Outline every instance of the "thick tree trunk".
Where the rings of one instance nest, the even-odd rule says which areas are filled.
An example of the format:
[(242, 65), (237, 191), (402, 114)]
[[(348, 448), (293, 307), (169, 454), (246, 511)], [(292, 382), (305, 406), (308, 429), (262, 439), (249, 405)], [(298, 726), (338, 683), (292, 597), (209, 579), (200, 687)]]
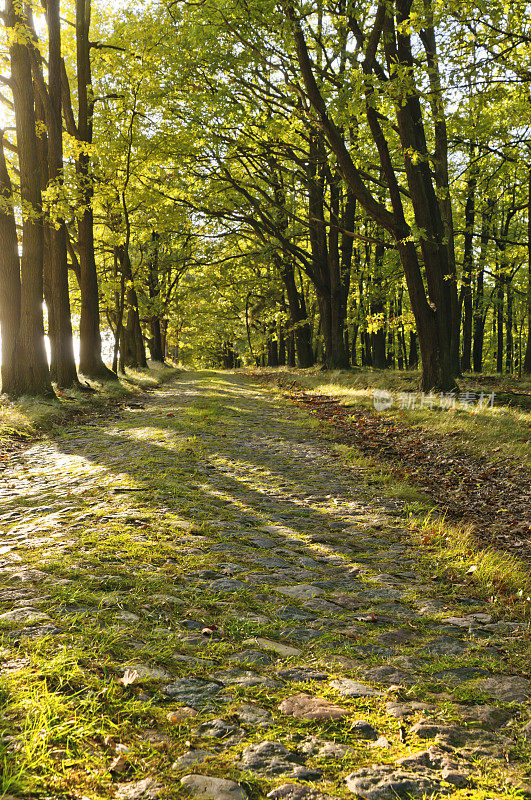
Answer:
[[(82, 373), (100, 381), (116, 379), (116, 374), (109, 369), (103, 362), (101, 353), (102, 345), (100, 328), (98, 283), (94, 249), (94, 228), (92, 208), (85, 206), (85, 210), (78, 224), (78, 240), (80, 275), (79, 283), (81, 302), (79, 330), (80, 340), (80, 357), (79, 368)], [(87, 172), (88, 161), (82, 164), (78, 162), (78, 179), (91, 182)], [(85, 182), (85, 202), (92, 203), (93, 190)]]
[[(15, 112), (23, 215), (22, 226), (23, 230), (21, 268), (20, 325), (20, 361), (14, 394), (54, 396), (49, 371), (44, 342), (44, 330), (42, 310), (43, 294), (43, 250), (44, 244), (39, 162), (37, 144), (34, 105), (34, 95), (28, 46), (21, 43), (20, 36), (14, 38), (10, 46), (11, 82)], [(18, 13), (19, 5), (12, 0), (6, 2), (6, 23), (9, 28), (21, 27), (30, 35), (26, 22)]]
[(15, 219), (12, 201), (12, 187), (5, 158), (2, 132), (0, 139), (0, 321), (2, 348), (1, 361), (2, 392), (8, 395), (16, 395), (18, 391), (18, 369), (21, 357), (19, 343), (20, 315), (20, 263)]
[(324, 347), (324, 359), (327, 369), (341, 369), (348, 368), (348, 359), (346, 355), (343, 334), (343, 319), (341, 305), (341, 298), (336, 294), (333, 298), (328, 291), (323, 292), (316, 288)]
[[(52, 317), (53, 321), (51, 346), (52, 350), (53, 377), (60, 388), (67, 388), (79, 384), (75, 363), (72, 330), (68, 280), (67, 235), (64, 219), (59, 218), (48, 225), (50, 293)], [(48, 81), (48, 96), (45, 105), (46, 122), (48, 134), (48, 179), (59, 186), (63, 184), (63, 163), (61, 65), (60, 0), (47, 0), (47, 20), (49, 36)]]
[(221, 361), (223, 369), (234, 369), (236, 360), (236, 355), (232, 341), (226, 341), (222, 343), (221, 354)]
[[(460, 315), (457, 291), (453, 213), (449, 176), (447, 128), (432, 4), (432, 0), (424, 0), (424, 11), (427, 18), (420, 35), (426, 53), (430, 91), (428, 98), (431, 106), (434, 132), (433, 174), (437, 193), (438, 208), (443, 228), (441, 243), (443, 282), (443, 296), (446, 306), (444, 323), (448, 330), (449, 343), (455, 374), (459, 374), (460, 369), (459, 350), (460, 326)], [(413, 64), (410, 39), (407, 35), (402, 42), (400, 32), (397, 38), (397, 51), (402, 54), (403, 61), (411, 68)], [(417, 91), (414, 106), (413, 121), (420, 135), (419, 141), (425, 145), (425, 137), (422, 128), (422, 114)], [(410, 0), (397, 0), (397, 22), (402, 25), (408, 16), (411, 6)], [(431, 183), (428, 170), (424, 168), (426, 196), (430, 197)], [(434, 228), (437, 232), (440, 224), (435, 218)]]
[(531, 168), (528, 174), (528, 187), (527, 230), (528, 273), (527, 292), (527, 343), (523, 367), (524, 373), (531, 374)]
[(345, 313), (342, 294), (340, 286), (336, 285), (333, 290), (330, 296), (330, 340), (326, 345), (326, 363), (329, 368), (342, 369), (347, 369), (349, 366), (349, 361), (345, 345), (344, 333)]
[(343, 328), (344, 324), (344, 307), (339, 258), (337, 222), (335, 227), (331, 225), (330, 237), (327, 244), (324, 210), (325, 174), (328, 165), (323, 137), (320, 131), (314, 130), (310, 136), (309, 160), (307, 169), (308, 189), (309, 234), (312, 259), (313, 280), (317, 296), (324, 344), (324, 358), (327, 368), (348, 368), (348, 359), (344, 346)]
[(419, 269), (418, 258), (413, 243), (401, 242), (398, 247), (405, 273), (412, 308), (415, 318), (422, 362), (422, 387), (424, 391), (429, 391), (435, 388), (442, 390), (451, 390), (455, 388), (455, 363), (447, 328), (445, 335), (441, 333), (440, 317), (437, 310), (427, 303), (423, 286), (418, 282)]
[[(52, 287), (51, 262), (51, 231), (52, 223), (48, 219), (43, 219), (44, 248), (43, 253), (43, 289), (46, 308), (46, 332), (50, 346), (50, 361), (49, 366), (51, 379), (55, 382), (55, 367), (56, 349), (54, 343), (54, 307)], [(41, 191), (45, 191), (49, 182), (49, 171), (48, 138), (46, 132), (46, 116), (44, 104), (48, 97), (41, 98), (36, 92), (35, 101), (35, 113), (39, 134), (37, 138), (37, 145), (40, 169)], [(40, 78), (42, 86), (44, 86), (44, 79), (41, 72)]]
[(83, 147), (76, 161), (76, 171), (81, 195), (80, 204), (83, 210), (78, 223), (78, 238), (80, 277), (79, 285), (81, 298), (80, 325), (80, 371), (86, 375), (101, 380), (114, 380), (116, 376), (103, 362), (101, 354), (101, 342), (98, 285), (94, 247), (94, 226), (92, 205), (94, 192), (92, 179), (90, 157), (87, 153), (92, 145), (94, 101), (92, 94), (92, 86), (89, 37), (91, 17), (91, 0), (76, 0), (76, 31), (78, 110), (78, 125), (74, 123), (66, 72), (63, 68), (63, 96), (68, 133), (76, 137)]
[(123, 331), (123, 346), (122, 359), (125, 366), (136, 368), (147, 368), (147, 363), (138, 307), (138, 300), (133, 278), (131, 263), (128, 251), (124, 246), (120, 246), (117, 251), (121, 270), (124, 277), (126, 288), (125, 296), (127, 307), (126, 325)]
[(290, 326), (294, 334), (298, 365), (303, 368), (312, 366), (314, 362), (314, 357), (311, 342), (311, 331), (306, 311), (304, 297), (298, 292), (295, 281), (293, 263), (289, 254), (285, 253), (278, 261), (277, 265), (286, 291), (290, 316)]
[(267, 367), (279, 367), (279, 358), (277, 334), (276, 326), (274, 323), (268, 326), (266, 335), (267, 359)]
[(386, 354), (386, 336), (385, 327), (382, 322), (381, 328), (375, 332), (371, 333), (370, 336), (372, 355), (372, 363), (375, 368), (382, 369), (386, 368), (388, 366), (388, 362)]
[(150, 338), (148, 342), (151, 360), (164, 363), (164, 355), (162, 343), (162, 338), (161, 321), (159, 317), (151, 317), (150, 322)]
[[(293, 331), (289, 331), (287, 335), (286, 341), (287, 359), (287, 365), (290, 367), (296, 367), (296, 357), (295, 339)], [(312, 357), (313, 359), (313, 352)]]

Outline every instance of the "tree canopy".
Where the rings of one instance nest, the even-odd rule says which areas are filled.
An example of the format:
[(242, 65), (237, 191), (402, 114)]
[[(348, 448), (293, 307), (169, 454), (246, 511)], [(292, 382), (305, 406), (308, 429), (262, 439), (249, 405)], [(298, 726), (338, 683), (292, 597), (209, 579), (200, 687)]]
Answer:
[[(392, 2), (263, 0), (105, 4), (85, 0), (44, 0), (27, 5), (7, 0), (2, 13), (2, 128), (0, 156), (0, 308), (3, 390), (12, 394), (47, 394), (78, 382), (77, 371), (102, 381), (126, 366), (146, 365), (146, 347), (152, 359), (227, 366), (297, 364), (306, 367), (320, 360), (333, 369), (362, 365), (422, 369), (423, 389), (452, 390), (462, 371), (531, 372), (531, 253), (530, 18), (526, 3), (396, 0)], [(76, 368), (73, 341), (79, 337), (80, 359)], [(44, 332), (50, 338), (50, 364), (44, 348)]]

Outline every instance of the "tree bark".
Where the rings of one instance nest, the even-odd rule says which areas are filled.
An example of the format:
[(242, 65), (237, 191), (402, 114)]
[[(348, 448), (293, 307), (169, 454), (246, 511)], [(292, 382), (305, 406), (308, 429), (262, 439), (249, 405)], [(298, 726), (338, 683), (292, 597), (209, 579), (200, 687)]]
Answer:
[(463, 334), (462, 343), (461, 368), (463, 372), (471, 370), (472, 331), (473, 313), (472, 288), (473, 260), (473, 239), (475, 219), (475, 193), (477, 180), (473, 163), (474, 147), (471, 147), (470, 161), (466, 200), (464, 215), (465, 230), (464, 239), (463, 265), (460, 310), (462, 307), (462, 330)]
[(408, 370), (417, 369), (419, 360), (418, 353), (418, 339), (417, 335), (415, 331), (410, 331), (409, 353), (408, 362)]
[(147, 368), (147, 363), (138, 307), (138, 298), (134, 284), (131, 264), (128, 249), (122, 245), (118, 247), (118, 256), (121, 271), (124, 277), (126, 289), (125, 296), (127, 307), (126, 325), (122, 328), (122, 340), (121, 353), (124, 365), (135, 368)]
[(484, 331), (486, 319), (486, 314), (484, 294), (484, 271), (486, 260), (490, 234), (491, 218), (494, 206), (494, 202), (490, 197), (484, 210), (483, 209), (480, 242), (480, 249), (478, 263), (478, 267), (474, 305), (474, 325), (473, 348), (473, 366), (474, 372), (481, 372), (483, 367), (483, 357)]
[(65, 122), (69, 134), (81, 144), (75, 165), (80, 194), (78, 228), (79, 272), (79, 283), (81, 302), (79, 334), (80, 338), (80, 371), (90, 377), (100, 380), (116, 380), (116, 375), (103, 362), (101, 352), (102, 345), (100, 327), (98, 283), (94, 246), (94, 223), (92, 207), (94, 192), (89, 153), (93, 138), (93, 123), (94, 103), (92, 88), (89, 35), (91, 18), (91, 0), (76, 0), (76, 32), (78, 119), (76, 124), (72, 107), (69, 85), (65, 67), (62, 61), (62, 81), (61, 88)]
[(286, 366), (286, 339), (285, 334), (284, 327), (280, 321), (278, 327), (278, 360), (279, 366)]
[(502, 270), (502, 265), (498, 264), (496, 269), (495, 280), (495, 313), (497, 337), (496, 344), (496, 368), (497, 372), (502, 373), (503, 369), (504, 341), (504, 327), (503, 323), (504, 315), (504, 282)]
[[(284, 9), (292, 28), (299, 66), (307, 97), (316, 115), (318, 124), (336, 157), (346, 183), (356, 199), (379, 225), (392, 234), (403, 266), (420, 342), (423, 365), (422, 387), (425, 391), (435, 388), (443, 390), (455, 388), (459, 367), (456, 343), (458, 339), (457, 296), (455, 272), (439, 204), (433, 184), (420, 103), (420, 93), (411, 79), (403, 83), (403, 88), (396, 92), (395, 110), (409, 191), (414, 211), (416, 227), (424, 232), (418, 237), (428, 286), (427, 298), (415, 244), (411, 240), (411, 229), (406, 222), (398, 183), (389, 148), (376, 111), (371, 89), (367, 90), (366, 114), (391, 199), (392, 212), (376, 199), (367, 188), (351, 156), (342, 133), (330, 117), (317, 82), (300, 21), (290, 0), (283, 0)], [(396, 83), (400, 69), (412, 77), (414, 68), (410, 37), (405, 31), (410, 11), (410, 0), (396, 0), (396, 31), (390, 4), (379, 2), (372, 31), (365, 44), (364, 70), (368, 76), (376, 67), (375, 56), (382, 33), (389, 77)]]
[[(149, 319), (150, 332), (151, 336), (148, 342), (149, 345), (151, 360), (164, 363), (164, 355), (162, 341), (161, 319), (159, 313), (153, 309)], [(158, 270), (158, 243), (159, 237), (157, 233), (153, 231), (152, 236), (152, 251), (150, 255), (148, 284), (150, 299), (155, 306), (160, 294), (160, 286)]]
[(272, 325), (268, 326), (267, 333), (267, 339), (266, 343), (267, 349), (267, 367), (279, 367), (279, 357), (276, 325)]
[(382, 288), (382, 266), (384, 251), (384, 247), (379, 244), (375, 246), (374, 265), (374, 279), (372, 285), (370, 308), (370, 313), (372, 318), (377, 317), (381, 317), (381, 327), (370, 335), (372, 354), (372, 363), (375, 368), (384, 369), (388, 364), (386, 354), (385, 305)]
[(2, 350), (1, 364), (2, 392), (8, 395), (17, 395), (19, 389), (18, 370), (21, 359), (19, 339), (20, 321), (20, 297), (21, 293), (20, 276), (20, 261), (18, 251), (18, 244), (12, 194), (12, 186), (7, 167), (4, 150), (3, 130), (0, 136), (0, 319)]
[[(50, 321), (51, 363), (51, 375), (61, 389), (79, 385), (74, 354), (68, 279), (67, 238), (65, 220), (59, 217), (46, 222), (47, 265), (45, 271), (47, 275), (47, 302)], [(33, 50), (33, 65), (44, 111), (47, 133), (46, 152), (48, 181), (61, 192), (63, 181), (63, 163), (62, 96), (61, 87), (62, 75), (60, 17), (60, 0), (47, 0), (46, 10), (49, 44), (48, 71), (48, 88), (45, 84), (39, 55)]]
[(524, 360), (523, 368), (524, 374), (531, 374), (531, 167), (528, 173), (528, 196), (527, 219), (527, 243), (528, 265), (527, 300), (527, 343)]
[(277, 258), (277, 267), (286, 291), (290, 316), (290, 327), (294, 336), (298, 365), (303, 368), (312, 366), (314, 362), (313, 352), (311, 342), (311, 332), (303, 296), (299, 294), (295, 281), (293, 261), (289, 253), (285, 252)]
[(344, 321), (344, 307), (339, 258), (338, 239), (338, 216), (336, 186), (331, 185), (331, 209), (330, 234), (327, 242), (324, 208), (325, 200), (325, 176), (327, 160), (323, 137), (319, 130), (313, 129), (310, 134), (308, 163), (307, 168), (309, 232), (312, 260), (312, 275), (318, 302), (325, 351), (324, 355), (326, 366), (332, 369), (348, 368), (348, 358), (345, 351), (343, 331)]
[(512, 374), (513, 369), (514, 355), (513, 319), (513, 298), (512, 281), (510, 275), (507, 274), (504, 281), (507, 300), (506, 327), (506, 370), (508, 374)]
[[(15, 110), (17, 144), (18, 148), (22, 205), (23, 209), (22, 234), (20, 317), (20, 361), (14, 394), (54, 396), (49, 371), (44, 342), (44, 330), (42, 310), (43, 294), (43, 250), (44, 246), (40, 173), (36, 135), (34, 94), (28, 45), (20, 43), (19, 37), (14, 37), (10, 47), (11, 85)], [(6, 25), (10, 28), (22, 27), (30, 35), (27, 21), (18, 12), (20, 6), (13, 0), (6, 0)]]

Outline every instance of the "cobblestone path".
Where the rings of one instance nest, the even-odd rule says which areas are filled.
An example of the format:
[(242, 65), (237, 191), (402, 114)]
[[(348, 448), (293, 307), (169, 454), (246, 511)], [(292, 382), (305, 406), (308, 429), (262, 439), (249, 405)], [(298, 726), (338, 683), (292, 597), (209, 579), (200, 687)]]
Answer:
[(132, 404), (117, 417), (61, 431), (16, 455), (0, 481), (0, 728), (4, 758), (3, 792), (15, 797), (139, 799), (176, 798), (326, 800), (359, 796), (373, 800), (441, 794), (480, 799), (531, 796), (525, 775), (530, 762), (530, 682), (515, 665), (521, 662), (529, 627), (523, 623), (498, 617), (469, 585), (448, 585), (434, 578), (407, 538), (407, 502), (372, 485), (358, 464), (349, 467), (307, 414), (240, 374), (190, 373)]

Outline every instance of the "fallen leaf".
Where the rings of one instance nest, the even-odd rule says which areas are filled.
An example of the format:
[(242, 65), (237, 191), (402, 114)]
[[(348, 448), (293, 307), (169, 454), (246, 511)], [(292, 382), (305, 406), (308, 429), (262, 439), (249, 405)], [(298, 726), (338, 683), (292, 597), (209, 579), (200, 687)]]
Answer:
[(119, 681), (119, 683), (126, 687), (135, 683), (139, 678), (139, 674), (136, 670), (132, 669), (126, 669), (126, 670), (123, 676)]

